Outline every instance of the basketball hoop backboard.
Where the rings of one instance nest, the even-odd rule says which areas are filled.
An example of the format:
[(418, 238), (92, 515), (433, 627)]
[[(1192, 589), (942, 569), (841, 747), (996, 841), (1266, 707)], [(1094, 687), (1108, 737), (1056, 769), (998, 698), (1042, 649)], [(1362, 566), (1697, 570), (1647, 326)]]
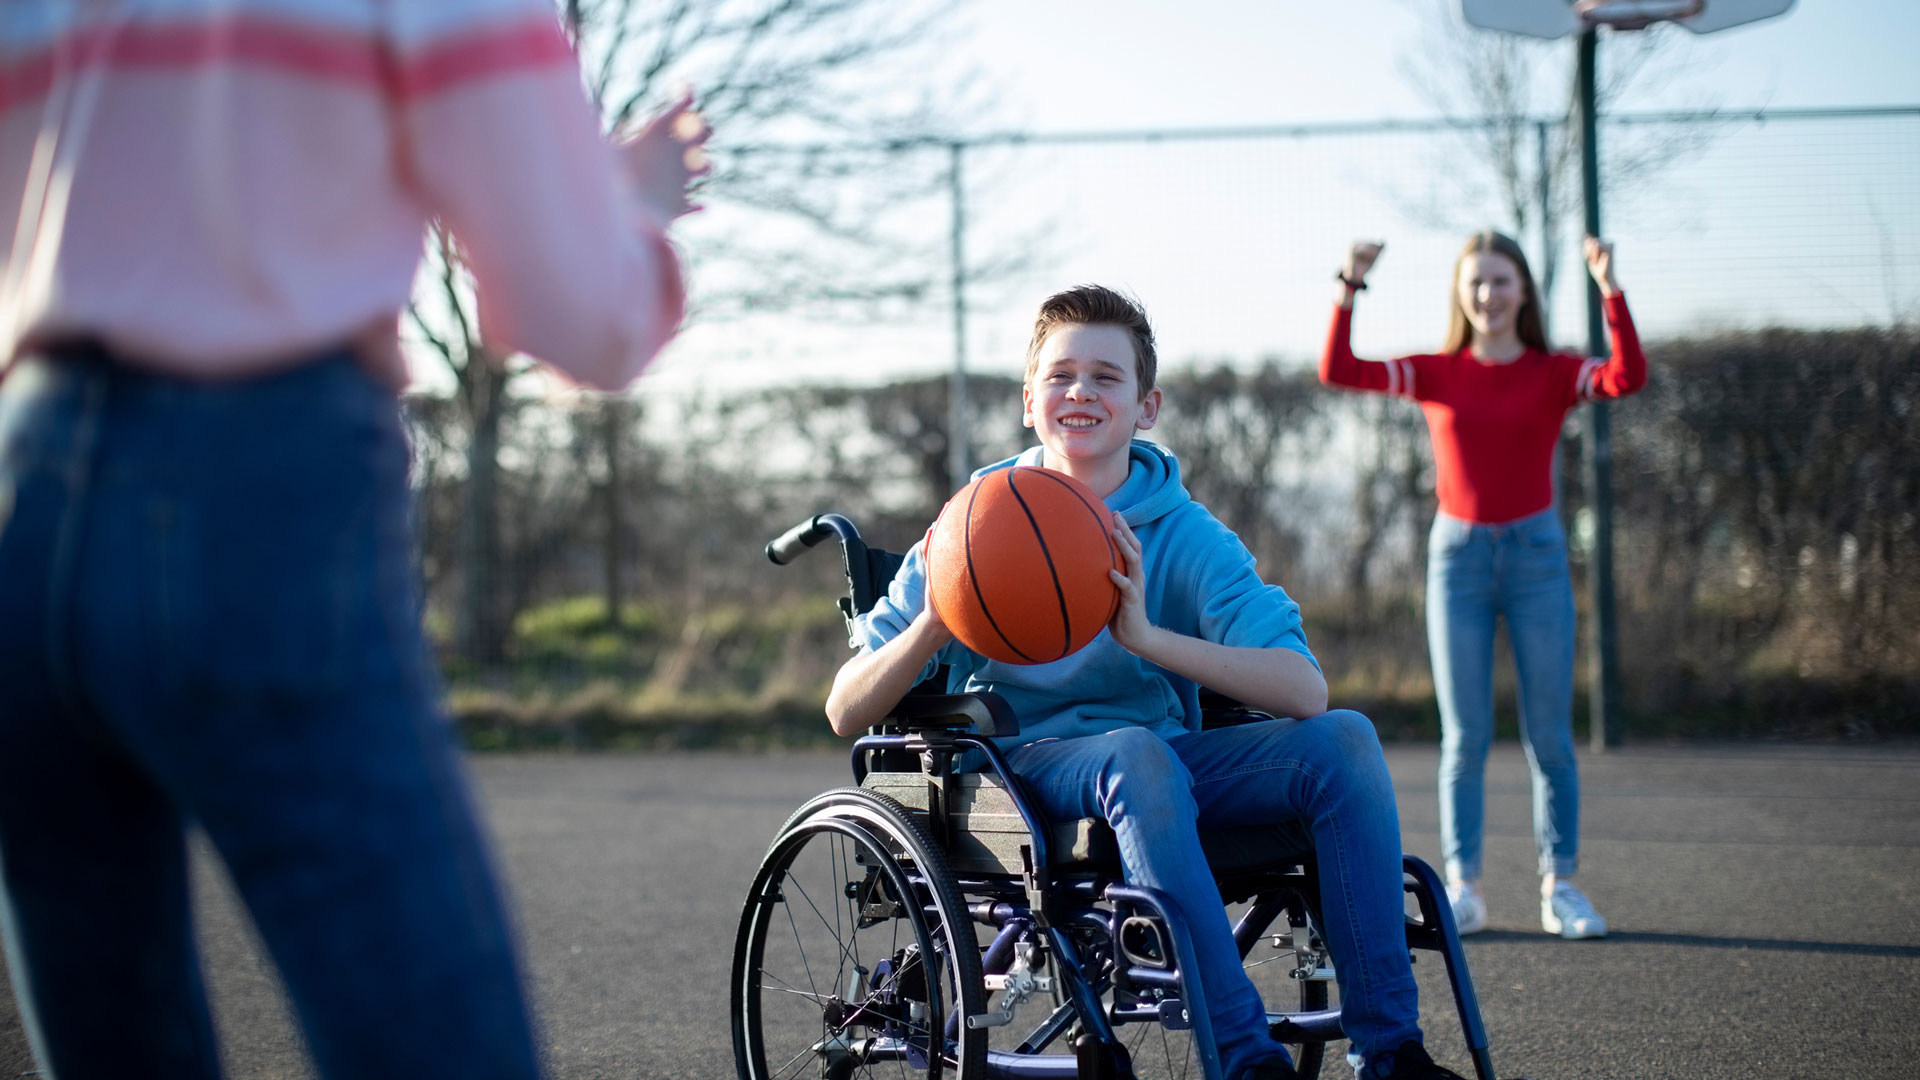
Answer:
[(1641, 29), (1657, 21), (1675, 21), (1701, 14), (1706, 0), (1575, 0), (1572, 6), (1575, 15), (1586, 25), (1608, 25), (1616, 29)]
[(1794, 6), (1795, 0), (1707, 0), (1702, 11), (1695, 15), (1677, 20), (1680, 25), (1697, 34), (1704, 34), (1785, 14)]
[(1795, 0), (1580, 0), (1574, 4), (1564, 0), (1459, 0), (1460, 14), (1471, 26), (1547, 39), (1560, 38), (1600, 24), (1622, 30), (1639, 29), (1657, 22), (1672, 21), (1695, 33), (1704, 34), (1784, 14), (1794, 6)]

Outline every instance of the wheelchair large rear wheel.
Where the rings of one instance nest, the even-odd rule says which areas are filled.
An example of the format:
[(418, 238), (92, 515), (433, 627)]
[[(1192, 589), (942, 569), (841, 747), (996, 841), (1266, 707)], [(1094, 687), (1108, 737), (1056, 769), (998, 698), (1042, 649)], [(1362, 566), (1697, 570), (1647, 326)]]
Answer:
[(803, 805), (778, 833), (753, 882), (741, 919), (732, 972), (732, 1028), (740, 1080), (845, 1080), (873, 1076), (977, 1079), (985, 1075), (986, 1032), (966, 1026), (964, 1017), (984, 1012), (980, 955), (969, 914), (940, 853), (904, 807), (882, 795), (853, 788), (829, 791)]

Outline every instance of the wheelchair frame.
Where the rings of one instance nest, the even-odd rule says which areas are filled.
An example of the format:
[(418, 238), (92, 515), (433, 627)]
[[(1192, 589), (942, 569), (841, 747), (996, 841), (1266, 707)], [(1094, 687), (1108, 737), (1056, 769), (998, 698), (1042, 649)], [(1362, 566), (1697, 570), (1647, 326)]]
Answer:
[[(1056, 852), (1054, 828), (1034, 807), (994, 739), (1019, 733), (1018, 719), (992, 694), (944, 694), (921, 684), (852, 748), (853, 788), (833, 790), (805, 803), (781, 829), (756, 875), (742, 915), (732, 964), (733, 1034), (739, 1077), (762, 1080), (804, 1075), (840, 1080), (895, 1065), (938, 1077), (951, 1068), (962, 1080), (1133, 1077), (1134, 1061), (1118, 1029), (1131, 1024), (1156, 1024), (1166, 1031), (1191, 1030), (1192, 1051), (1206, 1080), (1223, 1080), (1202, 986), (1184, 973), (1198, 970), (1188, 928), (1169, 896), (1126, 883), (1112, 864)], [(1273, 1036), (1300, 1049), (1295, 1059), (1303, 1077), (1317, 1076), (1327, 1044), (1342, 1039), (1339, 1008), (1327, 1008), (1326, 948), (1318, 933), (1319, 881), (1313, 857), (1290, 852), (1262, 864), (1214, 875), (1227, 902), (1251, 901), (1232, 929), (1243, 960), (1263, 937), (1292, 945), (1305, 1008), (1267, 1014)], [(822, 993), (808, 965), (809, 991), (769, 985), (763, 966), (776, 913), (790, 905), (788, 876), (803, 845), (820, 836), (857, 850), (834, 858), (832, 884), (851, 902), (846, 927), (873, 928), (891, 918), (909, 923), (913, 941), (869, 965), (839, 941), (836, 976), (853, 963), (843, 996), (838, 978)], [(1406, 926), (1410, 949), (1440, 952), (1479, 1080), (1494, 1080), (1485, 1027), (1441, 880), (1427, 863), (1407, 854), (1402, 877), (1420, 915)], [(831, 536), (840, 540), (850, 591), (838, 604), (849, 623), (877, 601), (902, 557), (866, 547), (852, 521), (830, 513), (812, 518), (766, 546), (771, 561), (782, 565)], [(988, 855), (952, 855), (957, 840), (978, 851), (978, 837), (956, 827), (956, 801), (968, 795), (954, 759), (975, 754), (985, 765), (971, 786), (1001, 792), (1019, 822)], [(820, 1036), (775, 1069), (767, 1058), (765, 1015), (775, 993), (820, 1008)], [(988, 1048), (989, 1029), (1007, 1025), (1025, 1004), (1043, 993), (1054, 1002), (1044, 1019), (1011, 1051)], [(890, 777), (890, 793), (872, 789), (875, 775)], [(981, 948), (975, 925), (992, 929), (991, 943)], [(1045, 1052), (1066, 1035), (1073, 1053)], [(809, 895), (805, 902), (824, 927), (827, 917)]]

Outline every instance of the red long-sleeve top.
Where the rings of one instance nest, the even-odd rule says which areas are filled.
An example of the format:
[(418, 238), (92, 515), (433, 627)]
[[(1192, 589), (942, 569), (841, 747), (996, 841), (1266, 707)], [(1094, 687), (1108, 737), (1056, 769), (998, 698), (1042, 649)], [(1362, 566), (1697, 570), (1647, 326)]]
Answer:
[(1351, 309), (1337, 308), (1318, 374), (1326, 385), (1402, 396), (1419, 403), (1427, 420), (1437, 469), (1437, 491), (1441, 512), (1475, 523), (1498, 524), (1543, 511), (1553, 503), (1551, 460), (1566, 414), (1581, 402), (1619, 398), (1637, 392), (1646, 382), (1646, 362), (1623, 294), (1616, 293), (1604, 301), (1613, 350), (1606, 360), (1530, 349), (1510, 363), (1481, 362), (1468, 348), (1449, 354), (1407, 356), (1383, 362), (1358, 359), (1351, 350)]

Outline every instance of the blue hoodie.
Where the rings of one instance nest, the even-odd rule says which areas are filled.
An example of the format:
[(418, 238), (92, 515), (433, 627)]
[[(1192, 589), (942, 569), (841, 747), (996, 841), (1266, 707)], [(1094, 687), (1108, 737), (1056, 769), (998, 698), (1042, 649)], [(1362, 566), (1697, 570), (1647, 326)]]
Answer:
[[(1133, 441), (1128, 479), (1104, 501), (1122, 516), (1142, 544), (1147, 615), (1155, 626), (1228, 646), (1292, 649), (1315, 663), (1302, 631), (1299, 608), (1280, 587), (1262, 582), (1253, 557), (1236, 535), (1191, 498), (1181, 482), (1176, 456), (1156, 443)], [(983, 658), (955, 640), (930, 660), (923, 679), (947, 663), (950, 691), (992, 690), (1004, 697), (1022, 722), (1022, 734), (1000, 741), (1003, 746), (1098, 734), (1130, 725), (1144, 726), (1168, 737), (1199, 729), (1198, 686), (1192, 681), (1129, 653), (1104, 629), (1086, 648), (1055, 662), (1036, 665), (1008, 664)], [(912, 548), (886, 594), (855, 625), (855, 642), (870, 653), (903, 632), (923, 608), (925, 592), (924, 540)], [(1041, 465), (1044, 448), (1038, 447), (978, 471), (975, 477), (1018, 465)]]

